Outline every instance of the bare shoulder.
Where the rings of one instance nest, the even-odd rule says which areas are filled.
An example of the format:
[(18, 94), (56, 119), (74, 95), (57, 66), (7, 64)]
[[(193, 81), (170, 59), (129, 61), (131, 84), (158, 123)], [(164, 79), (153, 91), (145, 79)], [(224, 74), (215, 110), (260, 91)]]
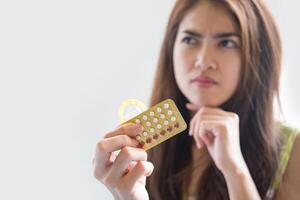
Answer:
[(281, 184), (278, 190), (278, 192), (276, 196), (276, 200), (281, 200), (285, 199), (294, 200), (299, 199), (300, 193), (300, 142), (300, 133), (298, 133), (294, 142), (293, 148), (291, 154), (286, 170), (286, 171)]

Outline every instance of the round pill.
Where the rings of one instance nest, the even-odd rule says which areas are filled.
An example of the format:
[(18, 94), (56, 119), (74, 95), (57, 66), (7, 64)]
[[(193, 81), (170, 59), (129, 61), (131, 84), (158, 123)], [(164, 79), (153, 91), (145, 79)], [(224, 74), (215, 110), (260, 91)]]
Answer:
[(150, 116), (154, 116), (154, 112), (152, 110), (149, 114)]
[(157, 113), (158, 111), (160, 113), (162, 110), (159, 106), (157, 109)]
[(174, 113), (170, 110), (168, 110), (167, 114), (170, 115), (172, 115)]
[(154, 128), (151, 128), (150, 131), (151, 132), (153, 133), (154, 132)]
[(150, 122), (146, 122), (146, 126), (149, 126), (147, 127), (151, 126), (151, 123)]
[(176, 121), (176, 117), (174, 116), (172, 116), (171, 119), (171, 121), (174, 121), (172, 122)]
[(167, 131), (163, 130), (160, 132), (160, 136), (161, 134), (162, 136), (166, 134), (166, 132)]
[(144, 141), (140, 141), (139, 143), (139, 147), (143, 148), (142, 147), (146, 144), (145, 143)]
[(142, 135), (147, 136), (148, 133), (146, 131), (142, 133), (144, 134)]
[(136, 140), (141, 140), (141, 138), (138, 134), (136, 137)]
[(164, 114), (160, 114), (160, 118), (163, 119), (165, 118), (165, 115)]
[(152, 141), (152, 139), (151, 138), (147, 138), (146, 141), (147, 143), (151, 143)]
[(164, 125), (168, 125), (169, 123), (169, 121), (165, 120), (164, 123)]
[(143, 115), (143, 120), (147, 120), (147, 116), (145, 115)]
[(157, 124), (157, 128), (160, 129), (162, 128), (161, 124)]
[(169, 108), (169, 104), (165, 103), (164, 106), (165, 109), (168, 109)]
[(156, 123), (158, 122), (158, 119), (157, 118), (153, 118), (153, 122)]
[(134, 121), (138, 124), (140, 124), (142, 122), (138, 119), (137, 119)]

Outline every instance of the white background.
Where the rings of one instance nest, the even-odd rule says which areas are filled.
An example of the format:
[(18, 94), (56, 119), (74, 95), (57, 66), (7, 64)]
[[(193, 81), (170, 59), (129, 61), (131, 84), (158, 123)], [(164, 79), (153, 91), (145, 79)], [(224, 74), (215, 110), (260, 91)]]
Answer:
[[(112, 199), (106, 188), (92, 177), (92, 160), (96, 141), (100, 139), (104, 133), (118, 124), (117, 112), (120, 104), (126, 98), (136, 98), (148, 103), (155, 68), (168, 16), (175, 0), (153, 0), (107, 1), (76, 0), (30, 1), (5, 0), (0, 2), (0, 195), (0, 199), (71, 199), (75, 200), (88, 199)], [(281, 95), (285, 117), (289, 123), (300, 127), (299, 106), (296, 102), (300, 102), (299, 87), (300, 62), (297, 54), (300, 43), (299, 12), (300, 2), (293, 0), (268, 0), (281, 28), (284, 46), (284, 60)]]

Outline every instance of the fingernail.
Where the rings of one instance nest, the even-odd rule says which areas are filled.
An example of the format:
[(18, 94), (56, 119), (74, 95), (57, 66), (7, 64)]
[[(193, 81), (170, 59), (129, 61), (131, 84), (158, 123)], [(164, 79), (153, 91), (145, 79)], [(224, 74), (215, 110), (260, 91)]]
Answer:
[(151, 175), (153, 170), (151, 170), (144, 175), (146, 176), (150, 176)]
[(190, 109), (190, 107), (189, 103), (186, 103), (185, 105), (187, 109)]
[(193, 135), (191, 134), (191, 130), (190, 129), (188, 133), (189, 135), (189, 136)]
[(150, 176), (152, 173), (154, 169), (155, 168), (151, 167), (150, 172), (149, 170), (146, 174), (145, 172), (145, 176)]

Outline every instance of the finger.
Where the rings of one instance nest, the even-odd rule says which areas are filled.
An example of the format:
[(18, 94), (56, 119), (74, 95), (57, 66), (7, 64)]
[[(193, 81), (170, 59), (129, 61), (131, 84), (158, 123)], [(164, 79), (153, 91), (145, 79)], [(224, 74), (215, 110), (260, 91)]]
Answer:
[(126, 174), (134, 168), (138, 162), (139, 161), (131, 161), (127, 168), (128, 169), (126, 169), (124, 174)]
[(197, 113), (197, 120), (202, 121), (215, 121), (221, 125), (223, 126), (224, 124), (227, 125), (228, 128), (234, 128), (234, 125), (239, 123), (238, 120), (238, 115), (229, 113), (225, 115), (217, 114), (209, 114)]
[[(217, 137), (221, 139), (225, 139), (224, 137), (227, 132), (227, 127), (226, 121), (222, 120), (205, 120), (207, 121), (202, 121), (200, 125), (200, 136), (207, 145), (209, 145), (209, 143), (208, 139)], [(208, 137), (206, 136), (209, 132), (210, 136)]]
[(195, 121), (196, 121), (194, 117), (190, 122), (189, 133), (190, 136), (192, 136), (194, 131), (195, 125)]
[(196, 123), (200, 121), (200, 122), (204, 120), (223, 120), (227, 119), (223, 116), (215, 115), (207, 114), (209, 115), (204, 115), (200, 113), (196, 114), (198, 115), (195, 115), (191, 121), (191, 127), (189, 133), (189, 135), (194, 135), (192, 134), (196, 131), (200, 131), (198, 130), (200, 129), (195, 127), (199, 127), (199, 123)]
[(97, 150), (101, 153), (111, 153), (111, 152), (119, 150), (126, 146), (136, 147), (138, 145), (138, 141), (126, 135), (117, 135), (119, 136), (115, 136), (101, 140), (97, 143)]
[(110, 165), (112, 161), (111, 158), (112, 154), (111, 153), (120, 149), (126, 146), (137, 147), (138, 145), (138, 141), (129, 137), (130, 136), (124, 135), (120, 135), (112, 137), (105, 139), (103, 139), (98, 142), (96, 146), (96, 151), (94, 159), (94, 163), (97, 167), (98, 168), (103, 170), (108, 166)]
[(143, 161), (139, 161), (135, 167), (124, 177), (124, 180), (128, 183), (128, 187), (131, 188), (141, 179), (152, 174), (154, 167), (152, 163), (151, 162)]
[(196, 120), (199, 121), (203, 121), (210, 120), (208, 121), (219, 120), (217, 121), (222, 120), (227, 120), (228, 118), (228, 116), (226, 116), (215, 114), (209, 114), (211, 113), (205, 114), (199, 113), (199, 115), (198, 113), (196, 117), (195, 115)]
[(206, 132), (205, 135), (204, 133), (202, 138), (205, 144), (208, 145), (208, 146), (213, 144), (214, 140), (214, 138), (215, 138), (211, 132)]
[(198, 112), (197, 114), (204, 115), (211, 115), (220, 116), (224, 117), (224, 120), (229, 122), (232, 125), (236, 124), (234, 123), (239, 123), (239, 117), (236, 113), (230, 112), (225, 111), (219, 108), (209, 107), (205, 106), (207, 107), (202, 107)]
[(201, 149), (201, 148), (205, 146), (205, 144), (201, 138), (200, 135), (200, 126), (201, 120), (197, 120), (196, 122), (195, 131), (193, 135), (194, 139), (196, 143), (197, 148)]
[(124, 147), (121, 151), (119, 155), (117, 157), (115, 161), (112, 165), (107, 177), (109, 180), (109, 182), (116, 182), (123, 176), (131, 162), (134, 161), (141, 161), (139, 160), (146, 161), (147, 159), (147, 154), (145, 150), (137, 148), (129, 147)]
[(123, 135), (123, 134), (127, 135), (131, 137), (136, 137), (138, 133), (142, 132), (143, 128), (144, 127), (138, 124), (130, 123), (126, 123), (128, 124), (122, 124), (122, 125), (118, 127), (114, 130), (105, 134), (104, 138), (107, 138), (119, 135)]
[(226, 116), (231, 115), (231, 113), (225, 111), (217, 107), (202, 106), (200, 110), (198, 112), (202, 114), (208, 115), (209, 114), (213, 115)]

